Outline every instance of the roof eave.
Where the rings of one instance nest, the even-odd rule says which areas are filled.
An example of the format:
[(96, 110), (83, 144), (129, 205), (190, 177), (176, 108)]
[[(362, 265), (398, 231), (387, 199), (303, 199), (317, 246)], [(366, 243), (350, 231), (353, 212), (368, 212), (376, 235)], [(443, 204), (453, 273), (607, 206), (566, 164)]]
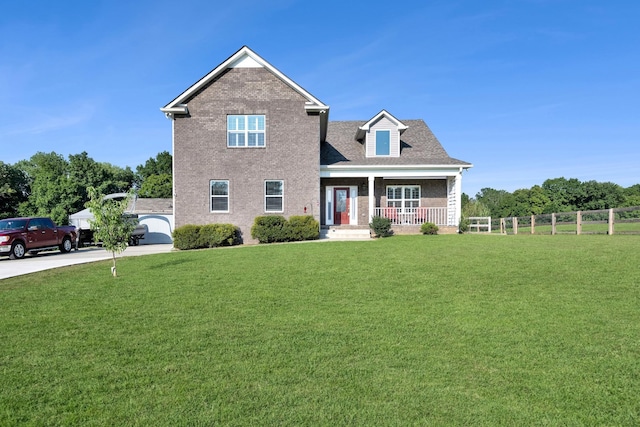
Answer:
[(188, 114), (188, 108), (186, 104), (180, 104), (180, 105), (172, 107), (164, 107), (159, 109), (165, 114), (167, 118), (172, 118), (177, 114), (184, 114), (184, 115)]

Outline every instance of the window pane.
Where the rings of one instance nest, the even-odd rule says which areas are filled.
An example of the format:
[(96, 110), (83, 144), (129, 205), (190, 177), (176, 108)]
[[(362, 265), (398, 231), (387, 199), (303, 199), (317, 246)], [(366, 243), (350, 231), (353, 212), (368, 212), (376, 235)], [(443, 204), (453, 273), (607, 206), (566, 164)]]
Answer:
[(228, 195), (228, 181), (211, 181), (211, 195), (214, 196), (224, 195)]
[(419, 199), (419, 187), (411, 186), (413, 187), (405, 187), (404, 196), (405, 199)]
[(253, 147), (260, 146), (264, 146), (264, 134), (260, 133), (249, 133), (248, 136), (248, 146)]
[(214, 211), (228, 211), (228, 197), (224, 196), (226, 197), (214, 196), (216, 197), (212, 197), (212, 205), (211, 210)]
[(283, 193), (283, 182), (281, 181), (266, 181), (266, 195), (280, 195), (280, 197)]
[(387, 198), (390, 199), (402, 199), (402, 187), (388, 187), (387, 190)]
[(245, 117), (240, 115), (231, 115), (227, 117), (228, 119), (228, 125), (227, 129), (230, 130), (244, 130), (245, 128)]
[(376, 155), (390, 155), (390, 131), (386, 130), (384, 131), (376, 131)]
[(248, 130), (264, 130), (264, 116), (254, 115), (252, 116), (248, 116)]
[(282, 197), (278, 196), (276, 197), (266, 197), (266, 211), (281, 211), (283, 210), (282, 205)]

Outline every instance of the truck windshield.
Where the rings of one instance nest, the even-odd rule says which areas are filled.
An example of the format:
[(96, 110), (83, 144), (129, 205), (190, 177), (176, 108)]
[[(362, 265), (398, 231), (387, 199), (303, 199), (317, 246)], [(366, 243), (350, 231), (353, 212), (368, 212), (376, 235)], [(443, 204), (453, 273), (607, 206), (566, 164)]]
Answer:
[(26, 226), (27, 220), (0, 220), (0, 230), (15, 230), (22, 229)]

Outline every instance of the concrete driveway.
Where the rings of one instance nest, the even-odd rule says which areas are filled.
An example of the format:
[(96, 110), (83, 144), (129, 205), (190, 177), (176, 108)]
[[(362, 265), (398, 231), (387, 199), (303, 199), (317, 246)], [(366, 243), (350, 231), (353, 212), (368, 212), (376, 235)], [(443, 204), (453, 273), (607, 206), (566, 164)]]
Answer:
[[(101, 248), (97, 247), (84, 248), (65, 254), (58, 251), (42, 252), (36, 255), (26, 255), (23, 259), (17, 260), (10, 260), (7, 256), (0, 257), (0, 280), (11, 277), (70, 265), (79, 264), (108, 259), (112, 259), (112, 254)], [(173, 244), (149, 244), (151, 245), (130, 246), (122, 253), (116, 255), (117, 258), (128, 256), (135, 256), (169, 252), (173, 250)]]

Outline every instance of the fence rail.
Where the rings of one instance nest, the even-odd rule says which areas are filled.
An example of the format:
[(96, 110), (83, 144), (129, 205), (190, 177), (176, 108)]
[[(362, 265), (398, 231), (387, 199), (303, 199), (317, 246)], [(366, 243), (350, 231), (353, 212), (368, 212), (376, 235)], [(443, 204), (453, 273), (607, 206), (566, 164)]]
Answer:
[(598, 210), (555, 213), (522, 217), (500, 218), (499, 223), (500, 233), (505, 234), (579, 234), (640, 234), (640, 206), (632, 207)]
[(468, 217), (469, 223), (468, 227), (470, 232), (474, 232), (478, 233), (483, 232), (490, 233), (492, 228), (491, 227), (491, 217)]

